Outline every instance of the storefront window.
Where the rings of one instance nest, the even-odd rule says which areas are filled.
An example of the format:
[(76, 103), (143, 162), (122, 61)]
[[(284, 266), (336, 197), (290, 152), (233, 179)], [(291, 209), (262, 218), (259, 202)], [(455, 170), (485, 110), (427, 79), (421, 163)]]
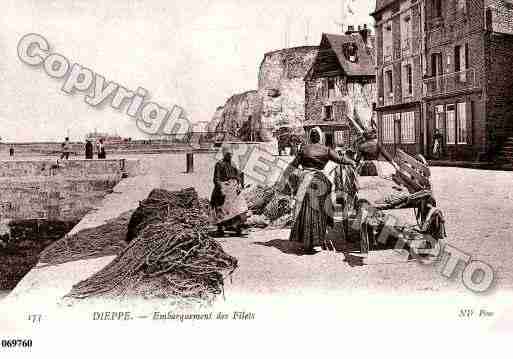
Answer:
[(401, 114), (401, 143), (410, 144), (415, 142), (415, 113), (412, 111), (406, 112)]
[(394, 114), (386, 114), (388, 115), (383, 115), (382, 121), (383, 139), (382, 138), (383, 143), (390, 144), (394, 143), (395, 135), (394, 122), (394, 118), (395, 118)]

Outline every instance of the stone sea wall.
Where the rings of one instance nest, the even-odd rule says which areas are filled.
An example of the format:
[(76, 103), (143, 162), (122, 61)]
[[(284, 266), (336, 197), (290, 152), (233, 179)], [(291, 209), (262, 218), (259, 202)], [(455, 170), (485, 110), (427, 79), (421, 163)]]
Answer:
[(78, 221), (92, 208), (96, 207), (107, 193), (124, 177), (136, 175), (139, 171), (138, 161), (118, 160), (84, 160), (54, 161), (32, 161), (0, 161), (0, 219), (7, 220), (42, 219), (48, 220)]

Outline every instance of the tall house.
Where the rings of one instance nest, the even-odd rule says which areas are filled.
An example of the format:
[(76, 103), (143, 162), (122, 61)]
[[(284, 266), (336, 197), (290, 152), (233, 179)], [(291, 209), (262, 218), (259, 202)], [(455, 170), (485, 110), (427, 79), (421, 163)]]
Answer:
[(418, 153), (424, 150), (422, 139), (424, 135), (422, 105), (423, 90), (422, 85), (422, 24), (421, 15), (422, 9), (420, 1), (402, 0), (377, 0), (375, 13), (371, 14), (375, 20), (376, 46), (376, 58), (377, 100), (376, 107), (378, 131), (380, 141), (389, 152), (394, 153), (399, 148), (411, 153)]
[(302, 125), (307, 132), (314, 127), (318, 127), (324, 132), (326, 144), (331, 147), (350, 147), (354, 140), (357, 133), (353, 122), (349, 119), (353, 119), (358, 123), (367, 127), (371, 125), (373, 110), (373, 105), (375, 101), (374, 38), (365, 24), (357, 29), (350, 25), (346, 34), (323, 34), (317, 55), (305, 78), (305, 121)]
[(436, 129), (442, 134), (442, 158), (453, 160), (496, 160), (502, 156), (512, 154), (513, 130), (513, 0), (377, 0), (373, 16), (376, 22), (377, 48), (377, 97), (378, 129), (381, 142), (393, 153), (397, 147), (412, 153), (422, 153), (431, 157), (434, 142), (433, 135)]
[[(496, 160), (503, 149), (508, 137), (513, 136), (513, 1), (493, 0), (425, 0), (425, 53), (426, 65), (424, 83), (424, 95), (428, 134), (432, 135), (436, 128), (443, 134), (443, 156), (449, 159), (460, 160)], [(432, 147), (432, 136), (427, 136), (428, 146)]]

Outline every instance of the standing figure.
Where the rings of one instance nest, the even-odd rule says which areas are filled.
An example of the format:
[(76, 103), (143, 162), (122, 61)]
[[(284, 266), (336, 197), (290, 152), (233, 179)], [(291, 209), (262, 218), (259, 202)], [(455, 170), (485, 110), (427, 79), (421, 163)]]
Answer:
[(93, 146), (92, 142), (88, 139), (86, 140), (85, 151), (85, 158), (88, 159), (93, 159)]
[(223, 159), (217, 162), (215, 166), (213, 181), (214, 181), (214, 189), (211, 196), (210, 204), (214, 210), (215, 220), (218, 228), (217, 235), (223, 235), (225, 228), (234, 230), (238, 236), (242, 234), (242, 226), (245, 221), (248, 209), (247, 204), (240, 192), (242, 187), (242, 174), (235, 166), (232, 161), (232, 149), (228, 146), (223, 146), (222, 151), (223, 155)]
[(68, 160), (69, 158), (71, 147), (68, 136), (67, 138), (66, 136), (64, 143), (62, 143), (62, 152), (61, 159), (65, 159)]
[(441, 132), (437, 127), (434, 131), (433, 138), (433, 157), (437, 159), (441, 158), (443, 136)]
[(297, 198), (294, 213), (294, 222), (289, 239), (293, 241), (301, 242), (305, 252), (311, 253), (315, 245), (321, 245), (322, 249), (326, 249), (325, 238), (328, 225), (333, 226), (333, 204), (331, 201), (332, 184), (323, 172), (326, 165), (330, 160), (340, 164), (356, 165), (353, 160), (340, 156), (333, 150), (322, 143), (322, 131), (317, 127), (311, 130), (309, 136), (310, 144), (302, 146), (292, 163), (290, 169), (302, 167), (302, 170), (299, 175), (299, 187), (296, 193)]
[(97, 145), (97, 153), (98, 159), (105, 159), (106, 157), (105, 147), (103, 141), (103, 139), (100, 139), (98, 144)]
[(15, 152), (14, 153), (14, 148), (12, 145), (9, 150), (9, 153), (10, 157), (13, 157)]

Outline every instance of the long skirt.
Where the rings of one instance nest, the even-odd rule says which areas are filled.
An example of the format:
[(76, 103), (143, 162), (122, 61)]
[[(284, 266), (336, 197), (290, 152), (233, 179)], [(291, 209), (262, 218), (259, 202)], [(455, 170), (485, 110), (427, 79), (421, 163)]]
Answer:
[(324, 244), (327, 226), (333, 226), (333, 204), (331, 201), (332, 184), (325, 175), (321, 171), (313, 170), (303, 170), (299, 176), (300, 183), (296, 197), (297, 198), (294, 213), (294, 222), (289, 239), (293, 241), (301, 242), (305, 250), (310, 251), (315, 246)]
[(218, 225), (230, 225), (231, 222), (245, 216), (248, 210), (247, 204), (242, 194), (238, 193), (238, 185), (236, 179), (221, 183), (221, 192), (224, 199), (221, 205), (213, 206), (214, 214), (214, 222)]

